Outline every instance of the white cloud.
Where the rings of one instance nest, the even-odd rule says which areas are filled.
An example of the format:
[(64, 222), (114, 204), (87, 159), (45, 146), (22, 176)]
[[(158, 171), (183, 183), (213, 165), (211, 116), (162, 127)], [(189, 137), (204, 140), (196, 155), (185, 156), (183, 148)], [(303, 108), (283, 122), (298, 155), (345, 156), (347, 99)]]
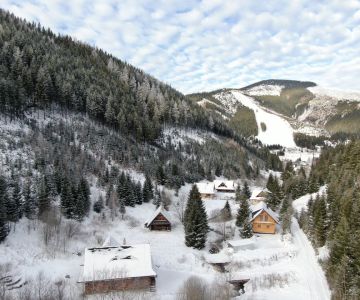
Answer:
[(360, 67), (359, 55), (360, 49), (360, 2), (355, 0), (340, 1), (336, 0), (324, 1), (298, 0), (262, 1), (260, 6), (258, 1), (188, 0), (161, 0), (157, 1), (145, 0), (95, 0), (90, 3), (84, 0), (74, 0), (67, 2), (59, 0), (2, 0), (1, 7), (31, 21), (39, 22), (57, 32), (68, 34), (102, 48), (108, 52), (141, 68), (185, 93), (233, 86), (238, 87), (260, 80), (270, 78), (282, 78), (312, 80), (322, 85), (353, 89), (359, 89)]

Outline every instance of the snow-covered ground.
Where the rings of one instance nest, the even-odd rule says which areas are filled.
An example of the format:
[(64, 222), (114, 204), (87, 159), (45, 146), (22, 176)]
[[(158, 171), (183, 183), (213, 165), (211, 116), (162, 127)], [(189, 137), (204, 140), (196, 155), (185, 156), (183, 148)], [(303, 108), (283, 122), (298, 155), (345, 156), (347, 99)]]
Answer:
[(262, 84), (264, 85), (259, 85), (247, 90), (246, 91), (247, 94), (253, 96), (261, 96), (265, 95), (280, 96), (281, 92), (284, 87), (285, 86), (277, 85), (266, 85)]
[(312, 197), (314, 200), (317, 194), (321, 195), (325, 193), (326, 193), (326, 185), (321, 187), (320, 187), (319, 191), (315, 193), (311, 194), (307, 194), (299, 198), (294, 200), (292, 203), (293, 207), (295, 211), (300, 213), (302, 209), (307, 210), (307, 205), (311, 197)]
[(314, 86), (316, 87), (311, 87), (307, 88), (309, 91), (316, 95), (323, 96), (325, 96), (338, 99), (339, 100), (347, 100), (360, 101), (360, 91), (344, 90), (332, 88), (328, 88), (319, 86)]
[[(268, 145), (277, 144), (289, 148), (296, 147), (294, 140), (293, 133), (293, 129), (287, 120), (278, 115), (273, 112), (269, 112), (263, 108), (252, 98), (243, 94), (242, 92), (233, 90), (231, 93), (240, 103), (254, 111), (258, 127), (258, 134), (257, 138), (263, 143)], [(267, 130), (262, 130), (261, 123), (265, 124)]]

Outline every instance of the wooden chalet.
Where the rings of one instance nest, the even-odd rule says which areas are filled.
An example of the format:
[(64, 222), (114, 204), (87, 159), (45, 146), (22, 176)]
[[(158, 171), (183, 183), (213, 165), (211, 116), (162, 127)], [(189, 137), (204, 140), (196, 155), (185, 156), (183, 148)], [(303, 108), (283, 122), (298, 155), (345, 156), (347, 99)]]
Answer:
[(275, 234), (276, 230), (276, 226), (279, 222), (279, 221), (274, 211), (267, 207), (266, 203), (262, 202), (259, 203), (251, 207), (252, 213), (251, 224), (252, 222), (252, 229), (254, 233), (264, 233)]
[(87, 295), (112, 292), (128, 290), (154, 290), (156, 282), (156, 274), (152, 267), (150, 244), (140, 244), (138, 245), (127, 245), (89, 248), (85, 249), (84, 262), (84, 268), (82, 278), (78, 281), (84, 284), (84, 294)]
[(159, 207), (148, 220), (145, 224), (145, 227), (151, 229), (149, 230), (167, 231), (171, 231), (171, 227), (170, 218), (168, 214), (163, 208), (164, 207), (160, 206)]
[(234, 193), (235, 191), (235, 185), (234, 181), (230, 180), (215, 180), (214, 183), (215, 190), (218, 192), (229, 193)]

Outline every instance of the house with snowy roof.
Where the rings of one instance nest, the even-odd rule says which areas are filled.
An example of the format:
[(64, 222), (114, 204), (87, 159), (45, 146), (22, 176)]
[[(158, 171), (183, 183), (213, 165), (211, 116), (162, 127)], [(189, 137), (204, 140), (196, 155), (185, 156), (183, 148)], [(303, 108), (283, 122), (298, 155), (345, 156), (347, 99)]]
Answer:
[[(84, 258), (84, 265), (82, 277), (79, 282), (84, 283), (84, 294), (87, 295), (135, 289), (145, 289), (154, 290), (156, 275), (152, 267), (150, 244), (139, 244), (137, 245), (129, 245), (86, 248)], [(114, 242), (113, 240), (108, 242)]]
[(196, 185), (200, 194), (202, 199), (211, 199), (213, 198), (215, 194), (215, 190), (214, 183), (200, 182), (201, 183), (196, 183)]
[(260, 202), (255, 205), (251, 205), (251, 217), (252, 229), (254, 233), (266, 233), (275, 234), (276, 230), (276, 225), (280, 223), (275, 212), (268, 207), (267, 206), (265, 202)]
[(171, 229), (171, 224), (170, 219), (171, 219), (169, 215), (165, 209), (163, 209), (163, 206), (159, 206), (156, 210), (150, 217), (145, 224), (145, 227), (150, 229), (151, 230), (166, 231), (170, 231)]
[(235, 191), (235, 185), (234, 181), (230, 180), (215, 180), (214, 183), (214, 187), (217, 192), (234, 193)]
[(254, 189), (250, 198), (250, 202), (252, 205), (256, 205), (258, 203), (262, 202), (266, 202), (268, 198), (271, 193), (267, 188), (256, 188), (258, 189)]

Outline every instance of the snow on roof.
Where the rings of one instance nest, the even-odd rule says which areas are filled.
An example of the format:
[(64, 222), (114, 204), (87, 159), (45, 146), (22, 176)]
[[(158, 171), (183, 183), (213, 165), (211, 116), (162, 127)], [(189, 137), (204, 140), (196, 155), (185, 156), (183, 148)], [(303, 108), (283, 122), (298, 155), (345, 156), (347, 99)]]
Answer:
[(200, 182), (202, 183), (196, 183), (196, 185), (200, 194), (214, 194), (214, 184), (212, 183), (206, 183)]
[(147, 221), (145, 224), (145, 226), (147, 226), (153, 222), (153, 221), (159, 214), (160, 212), (170, 223), (170, 218), (168, 213), (164, 210), (162, 205), (160, 205)]
[(261, 214), (262, 211), (264, 211), (270, 215), (271, 217), (272, 218), (273, 218), (276, 223), (279, 223), (279, 221), (277, 217), (277, 216), (274, 211), (267, 207), (266, 207), (264, 208), (263, 208), (257, 211), (253, 216), (251, 220), (252, 221), (260, 214)]
[(245, 246), (249, 246), (254, 244), (254, 240), (250, 239), (241, 239), (239, 240), (233, 240), (227, 241), (228, 245), (232, 247), (238, 247)]
[(96, 281), (116, 279), (127, 278), (152, 276), (156, 276), (156, 274), (152, 268), (150, 246), (149, 244), (139, 244), (137, 245), (113, 247), (89, 248), (85, 248), (84, 268), (82, 282)]
[(235, 188), (234, 181), (230, 180), (214, 180), (214, 185), (216, 190), (234, 190)]
[(266, 193), (272, 193), (266, 188), (255, 188), (252, 192), (250, 199), (256, 199), (263, 198), (265, 198), (260, 196), (260, 198), (258, 195), (263, 192)]
[(224, 263), (228, 263), (232, 260), (230, 258), (227, 254), (223, 253), (215, 253), (217, 254), (212, 254), (206, 255), (205, 259), (207, 263), (214, 264)]
[(117, 241), (110, 235), (108, 235), (108, 236), (104, 242), (102, 246), (103, 247), (118, 247), (120, 245), (118, 241)]
[(260, 202), (254, 205), (252, 205), (250, 206), (250, 210), (254, 213), (258, 211), (267, 207), (266, 203), (264, 201), (260, 201)]

